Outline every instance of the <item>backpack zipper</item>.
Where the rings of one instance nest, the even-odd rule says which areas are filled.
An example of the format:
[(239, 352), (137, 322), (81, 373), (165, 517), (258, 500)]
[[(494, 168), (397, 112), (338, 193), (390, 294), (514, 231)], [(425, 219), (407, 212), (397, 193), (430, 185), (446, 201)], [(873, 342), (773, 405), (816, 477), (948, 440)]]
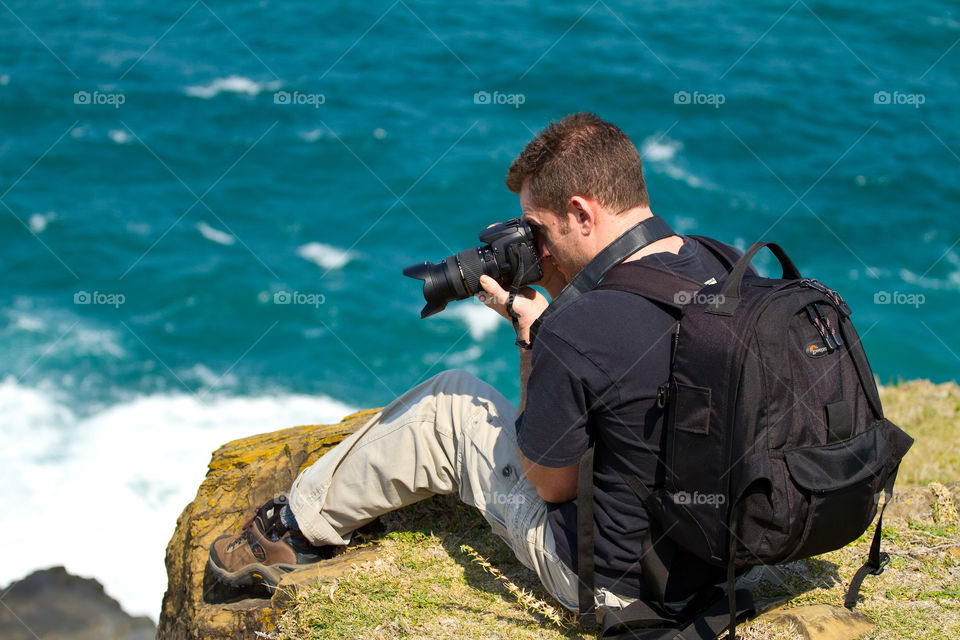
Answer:
[(834, 304), (839, 312), (845, 317), (851, 315), (851, 310), (839, 294), (835, 291), (827, 287), (818, 281), (810, 278), (803, 278), (798, 281), (798, 285), (814, 289), (822, 293), (830, 299)]
[(817, 303), (813, 303), (813, 306), (817, 314), (824, 326), (828, 335), (832, 338), (836, 348), (844, 344), (844, 341), (830, 321), (829, 317), (825, 314), (822, 311)]
[(832, 353), (838, 346), (835, 342), (831, 335), (827, 330), (823, 321), (824, 319), (822, 314), (814, 302), (806, 305), (804, 308), (811, 323), (817, 330), (827, 348), (828, 353)]

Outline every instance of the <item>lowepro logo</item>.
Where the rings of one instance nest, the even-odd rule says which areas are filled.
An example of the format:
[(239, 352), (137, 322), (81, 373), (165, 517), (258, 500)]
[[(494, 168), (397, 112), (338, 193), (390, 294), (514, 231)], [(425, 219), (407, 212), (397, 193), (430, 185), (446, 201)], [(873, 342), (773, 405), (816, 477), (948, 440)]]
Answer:
[(805, 352), (809, 357), (814, 358), (822, 357), (828, 353), (828, 348), (816, 342), (810, 344), (805, 347)]

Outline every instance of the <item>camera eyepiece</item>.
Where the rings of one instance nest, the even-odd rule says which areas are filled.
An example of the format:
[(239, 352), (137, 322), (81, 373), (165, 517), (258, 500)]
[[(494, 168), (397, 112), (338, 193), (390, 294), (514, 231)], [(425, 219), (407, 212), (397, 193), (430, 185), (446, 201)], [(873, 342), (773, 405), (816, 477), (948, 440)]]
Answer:
[(405, 267), (403, 275), (424, 281), (423, 292), (426, 303), (421, 312), (422, 319), (443, 310), (450, 301), (466, 299), (482, 291), (479, 282), (481, 275), (489, 275), (505, 288), (512, 285), (521, 286), (535, 282), (543, 277), (534, 243), (532, 230), (528, 224), (518, 219), (513, 219), (486, 229), (478, 235), (483, 245), (462, 251), (437, 263), (424, 262)]

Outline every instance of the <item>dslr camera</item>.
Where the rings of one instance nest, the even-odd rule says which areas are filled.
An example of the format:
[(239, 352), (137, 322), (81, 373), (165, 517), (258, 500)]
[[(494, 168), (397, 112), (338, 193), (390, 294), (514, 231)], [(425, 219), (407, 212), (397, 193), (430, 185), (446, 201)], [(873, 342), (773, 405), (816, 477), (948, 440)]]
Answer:
[(426, 303), (421, 312), (422, 319), (443, 310), (450, 301), (466, 299), (482, 291), (479, 282), (481, 275), (487, 275), (495, 279), (503, 288), (518, 287), (541, 280), (543, 275), (536, 249), (532, 230), (528, 224), (517, 218), (487, 228), (479, 234), (480, 246), (465, 250), (444, 259), (438, 263), (423, 262), (406, 267), (403, 271), (403, 275), (423, 281), (423, 293)]

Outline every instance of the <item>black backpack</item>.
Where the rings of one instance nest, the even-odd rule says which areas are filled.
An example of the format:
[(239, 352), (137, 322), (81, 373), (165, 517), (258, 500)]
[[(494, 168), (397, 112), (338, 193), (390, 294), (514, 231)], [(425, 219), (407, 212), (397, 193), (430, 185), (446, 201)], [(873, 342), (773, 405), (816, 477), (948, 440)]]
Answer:
[[(670, 378), (660, 389), (657, 402), (665, 411), (667, 438), (665, 449), (666, 483), (653, 491), (632, 474), (620, 474), (648, 507), (652, 522), (643, 545), (642, 574), (657, 602), (640, 601), (604, 614), (602, 638), (715, 638), (727, 625), (733, 639), (737, 617), (753, 611), (749, 591), (734, 591), (735, 573), (751, 566), (791, 562), (843, 547), (860, 536), (875, 518), (880, 494), (889, 502), (899, 464), (914, 440), (883, 416), (878, 390), (858, 336), (849, 319), (850, 309), (837, 293), (800, 273), (777, 244), (756, 242), (741, 256), (729, 246), (707, 238), (693, 236), (731, 269), (723, 281), (709, 286), (639, 262), (611, 265), (667, 232), (656, 217), (647, 223), (647, 232), (610, 250), (583, 280), (603, 281), (596, 288), (632, 292), (663, 306), (677, 317)], [(578, 535), (580, 615), (584, 627), (595, 626), (593, 559), (593, 500), (582, 499), (593, 494), (593, 446), (581, 458), (578, 488)], [(671, 609), (664, 599), (672, 557), (679, 550), (727, 570), (727, 598), (716, 588), (696, 594), (681, 610)], [(881, 511), (868, 558), (851, 582), (844, 605), (853, 608), (864, 576), (882, 572), (890, 558), (880, 551)], [(784, 274), (778, 279), (760, 278), (750, 267), (751, 259), (765, 246), (779, 259)]]

